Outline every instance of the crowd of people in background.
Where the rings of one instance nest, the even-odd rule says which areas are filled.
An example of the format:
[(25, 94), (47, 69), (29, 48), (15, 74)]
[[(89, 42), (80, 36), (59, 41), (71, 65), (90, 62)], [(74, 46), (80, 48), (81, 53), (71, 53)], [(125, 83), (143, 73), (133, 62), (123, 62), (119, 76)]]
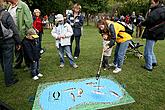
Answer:
[[(18, 69), (22, 68), (24, 58), (25, 66), (24, 70), (30, 70), (33, 80), (37, 80), (44, 75), (40, 73), (40, 62), (41, 56), (45, 51), (42, 46), (42, 37), (44, 28), (52, 29), (51, 34), (55, 38), (56, 46), (58, 51), (60, 62), (59, 68), (63, 68), (65, 63), (64, 56), (68, 57), (70, 64), (73, 68), (78, 68), (78, 66), (75, 62), (80, 56), (80, 45), (82, 33), (83, 26), (85, 17), (81, 14), (81, 5), (77, 3), (73, 6), (71, 10), (65, 15), (52, 13), (48, 16), (48, 15), (42, 16), (40, 9), (35, 9), (32, 14), (26, 3), (20, 0), (5, 0), (7, 3), (7, 11), (2, 7), (4, 0), (0, 1), (0, 19), (2, 23), (13, 31), (12, 36), (8, 38), (3, 38), (4, 34), (1, 30), (0, 35), (0, 60), (5, 77), (5, 83), (7, 87), (12, 85), (19, 81), (13, 71), (13, 67), (14, 51), (15, 49), (15, 62), (14, 68)], [(146, 42), (144, 55), (146, 64), (142, 67), (148, 71), (152, 71), (154, 66), (157, 66), (157, 61), (155, 55), (153, 51), (154, 46), (157, 40), (164, 40), (164, 33), (161, 32), (165, 29), (164, 24), (165, 16), (164, 5), (160, 4), (158, 0), (151, 0), (151, 6), (148, 12), (146, 17), (144, 18), (142, 13), (137, 14), (133, 11), (131, 15), (127, 14), (126, 16), (122, 15), (120, 17), (115, 13), (113, 17), (107, 16), (97, 16), (93, 17), (99, 30), (99, 31), (103, 38), (103, 61), (102, 65), (105, 70), (110, 66), (116, 67), (115, 68), (112, 73), (118, 73), (122, 70), (122, 66), (124, 61), (124, 57), (130, 41), (132, 38), (132, 34), (136, 26), (136, 38), (142, 37), (146, 39)], [(113, 63), (109, 65), (109, 57), (110, 57), (115, 44), (116, 45)], [(75, 39), (75, 48), (73, 51), (72, 46)], [(143, 26), (146, 26), (145, 31)], [(160, 11), (160, 14), (156, 13)], [(144, 35), (142, 33), (144, 29)], [(1, 14), (4, 12), (6, 14)], [(154, 30), (154, 34), (152, 33)]]

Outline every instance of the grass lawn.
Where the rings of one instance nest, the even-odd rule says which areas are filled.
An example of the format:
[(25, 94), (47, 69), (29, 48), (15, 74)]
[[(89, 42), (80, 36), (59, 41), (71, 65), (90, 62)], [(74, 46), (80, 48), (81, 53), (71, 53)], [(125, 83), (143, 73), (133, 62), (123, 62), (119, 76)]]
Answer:
[[(6, 88), (4, 84), (4, 76), (2, 71), (0, 67), (0, 100), (5, 102), (11, 106), (16, 110), (29, 110), (32, 108), (32, 104), (28, 101), (30, 96), (34, 96), (37, 90), (39, 83), (50, 82), (54, 82), (58, 81), (69, 80), (85, 78), (94, 77), (96, 74), (99, 66), (101, 54), (102, 44), (101, 37), (100, 37), (96, 28), (92, 26), (84, 26), (84, 31), (83, 35), (81, 39), (81, 53), (80, 58), (75, 62), (79, 65), (79, 69), (74, 69), (69, 66), (69, 63), (67, 59), (64, 69), (59, 68), (59, 58), (55, 44), (54, 38), (50, 35), (51, 30), (45, 30), (43, 38), (43, 46), (47, 51), (42, 55), (41, 64), (41, 73), (43, 73), (44, 77), (37, 81), (33, 81), (29, 72), (22, 70), (24, 69), (16, 70), (14, 71), (18, 74), (19, 82), (13, 86)], [(139, 59), (131, 54), (128, 55), (126, 60), (123, 66), (123, 70), (118, 74), (112, 74), (112, 70), (108, 71), (102, 71), (101, 74), (105, 76), (111, 75), (120, 83), (126, 85), (126, 91), (134, 98), (136, 102), (132, 104), (109, 108), (109, 110), (165, 110), (165, 51), (165, 41), (158, 41), (155, 47), (155, 51), (157, 58), (159, 66), (154, 69), (153, 72), (148, 72), (140, 67), (144, 64), (144, 59)], [(138, 41), (143, 44), (145, 40), (138, 39), (134, 39), (134, 41)], [(110, 58), (110, 62), (112, 62), (113, 56)], [(143, 52), (143, 47), (140, 47), (141, 51)]]

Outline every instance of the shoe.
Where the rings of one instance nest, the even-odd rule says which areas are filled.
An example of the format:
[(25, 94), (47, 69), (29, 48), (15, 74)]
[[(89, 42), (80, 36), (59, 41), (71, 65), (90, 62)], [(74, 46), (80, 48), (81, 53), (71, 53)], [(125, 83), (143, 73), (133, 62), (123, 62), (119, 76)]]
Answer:
[(115, 70), (113, 70), (113, 73), (118, 73), (123, 69), (119, 68), (115, 68)]
[(64, 66), (64, 64), (60, 64), (60, 66), (58, 67), (63, 68)]
[(30, 68), (26, 67), (22, 70), (26, 71), (30, 70)]
[(68, 56), (64, 55), (64, 59), (65, 58)]
[(34, 80), (38, 80), (40, 78), (38, 76), (34, 76), (33, 79)]
[(116, 68), (118, 66), (113, 63), (112, 63), (108, 65), (111, 67), (115, 67)]
[(105, 68), (102, 70), (106, 71), (108, 69)]
[(148, 69), (146, 66), (142, 66), (142, 68), (148, 70), (148, 71), (152, 71), (152, 69)]
[(154, 67), (159, 65), (156, 63), (152, 63), (153, 68)]
[(8, 84), (6, 84), (6, 87), (9, 87), (15, 84), (19, 81), (18, 79), (14, 79)]
[(78, 65), (74, 64), (73, 63), (73, 68), (78, 68)]
[(43, 74), (40, 73), (36, 76), (40, 77), (43, 77)]
[(74, 59), (78, 59), (79, 58), (75, 56)]
[(43, 54), (45, 52), (42, 48), (40, 51), (40, 54)]

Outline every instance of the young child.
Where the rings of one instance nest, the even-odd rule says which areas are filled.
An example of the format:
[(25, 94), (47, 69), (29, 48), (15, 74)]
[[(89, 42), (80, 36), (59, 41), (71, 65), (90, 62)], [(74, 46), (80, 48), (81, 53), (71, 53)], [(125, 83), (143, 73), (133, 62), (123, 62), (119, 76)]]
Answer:
[(103, 51), (104, 49), (103, 57), (102, 66), (104, 69), (105, 71), (108, 67), (109, 69), (109, 58), (111, 55), (113, 47), (109, 48), (108, 44), (110, 43), (110, 39), (109, 41), (110, 37), (106, 34), (104, 33), (103, 35), (102, 33), (103, 43)]
[(58, 14), (56, 17), (57, 24), (53, 29), (51, 33), (52, 35), (56, 40), (56, 46), (58, 50), (60, 58), (60, 67), (63, 68), (64, 66), (65, 61), (64, 60), (64, 50), (66, 54), (69, 59), (70, 63), (70, 65), (74, 68), (78, 68), (78, 67), (74, 61), (72, 56), (70, 47), (71, 43), (70, 44), (70, 39), (73, 34), (73, 31), (71, 27), (68, 23), (64, 22), (64, 18), (62, 14)]
[(33, 79), (34, 80), (38, 80), (40, 76), (41, 77), (44, 76), (40, 73), (39, 72), (39, 65), (40, 53), (40, 49), (38, 45), (39, 45), (37, 41), (37, 40), (39, 37), (36, 33), (34, 29), (32, 28), (28, 30), (27, 35), (23, 40), (24, 56), (28, 61), (30, 64), (30, 68)]

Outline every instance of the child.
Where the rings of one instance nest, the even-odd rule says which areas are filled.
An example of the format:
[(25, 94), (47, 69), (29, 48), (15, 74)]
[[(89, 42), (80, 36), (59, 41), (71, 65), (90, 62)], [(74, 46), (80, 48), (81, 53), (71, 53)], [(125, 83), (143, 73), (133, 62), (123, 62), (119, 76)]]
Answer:
[(40, 37), (38, 36), (33, 28), (32, 28), (28, 30), (27, 35), (24, 39), (23, 42), (24, 54), (25, 58), (29, 61), (30, 65), (31, 75), (32, 73), (33, 80), (38, 80), (40, 76), (41, 77), (44, 76), (40, 73), (39, 72), (39, 66), (40, 52), (40, 48), (37, 46), (39, 45), (37, 41), (37, 37), (38, 38)]
[(102, 66), (104, 69), (105, 71), (108, 67), (109, 69), (109, 58), (111, 55), (113, 47), (109, 48), (108, 44), (111, 42), (109, 41), (110, 37), (108, 35), (104, 33), (103, 35), (102, 33), (103, 41), (103, 51), (104, 49), (103, 57)]
[(58, 14), (56, 17), (57, 24), (53, 29), (51, 33), (52, 35), (56, 40), (56, 46), (58, 50), (60, 58), (60, 67), (63, 68), (64, 66), (64, 51), (65, 51), (68, 58), (69, 58), (70, 64), (73, 68), (78, 68), (78, 67), (75, 63), (72, 56), (70, 46), (71, 45), (70, 40), (71, 36), (73, 35), (73, 31), (71, 27), (68, 23), (64, 22), (64, 18), (62, 14)]

